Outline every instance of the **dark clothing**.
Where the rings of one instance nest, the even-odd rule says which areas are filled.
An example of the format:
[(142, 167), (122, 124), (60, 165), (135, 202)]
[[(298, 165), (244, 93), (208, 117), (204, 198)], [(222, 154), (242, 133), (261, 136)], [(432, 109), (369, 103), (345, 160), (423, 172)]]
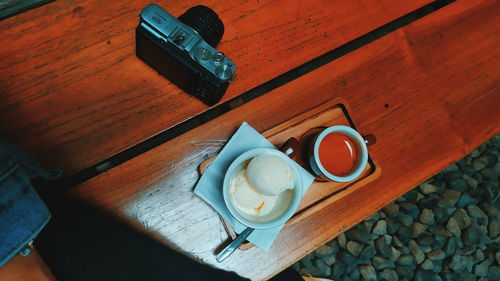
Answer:
[(37, 162), (26, 153), (15, 146), (0, 140), (0, 267), (8, 261), (37, 236), (50, 219), (50, 215), (49, 211), (34, 189), (30, 180), (35, 178), (52, 179), (60, 175), (61, 171), (48, 171), (41, 168)]

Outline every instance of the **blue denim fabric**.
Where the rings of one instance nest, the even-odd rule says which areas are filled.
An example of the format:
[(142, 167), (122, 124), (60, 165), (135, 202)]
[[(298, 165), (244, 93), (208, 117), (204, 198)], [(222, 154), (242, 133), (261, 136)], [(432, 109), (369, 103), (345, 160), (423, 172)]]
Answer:
[(37, 162), (26, 153), (14, 146), (0, 140), (0, 267), (4, 264), (37, 236), (50, 219), (50, 213), (43, 201), (40, 198), (31, 184), (30, 180), (35, 178), (54, 179), (60, 175), (62, 171), (51, 171), (42, 169)]

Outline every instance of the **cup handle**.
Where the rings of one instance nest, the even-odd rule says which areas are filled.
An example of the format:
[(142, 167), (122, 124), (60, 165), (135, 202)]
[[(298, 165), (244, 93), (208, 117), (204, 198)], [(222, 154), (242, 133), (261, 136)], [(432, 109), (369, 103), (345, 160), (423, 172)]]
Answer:
[(293, 137), (289, 139), (281, 146), (280, 151), (286, 154), (286, 155), (292, 159), (295, 157), (300, 150), (301, 148), (301, 143), (295, 138)]
[(377, 140), (376, 139), (375, 135), (371, 134), (370, 134), (363, 136), (363, 138), (367, 146), (369, 146), (375, 144)]

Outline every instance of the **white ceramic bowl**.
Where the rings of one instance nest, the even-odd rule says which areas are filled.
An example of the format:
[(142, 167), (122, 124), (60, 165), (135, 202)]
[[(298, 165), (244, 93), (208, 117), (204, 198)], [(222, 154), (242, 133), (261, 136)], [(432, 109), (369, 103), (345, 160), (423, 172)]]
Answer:
[[(324, 179), (339, 182), (350, 182), (360, 176), (366, 167), (368, 158), (368, 150), (364, 139), (357, 131), (350, 127), (341, 125), (336, 125), (325, 129), (317, 136), (313, 144), (313, 153), (309, 157), (309, 163), (315, 174), (320, 176)], [(349, 174), (345, 176), (337, 176), (330, 173), (325, 169), (320, 160), (319, 155), (319, 147), (321, 142), (327, 134), (334, 133), (335, 132), (340, 133), (345, 135), (355, 142), (359, 154), (355, 166)]]
[[(223, 195), (225, 203), (233, 217), (241, 223), (249, 227), (257, 229), (268, 229), (280, 226), (292, 217), (300, 204), (303, 194), (303, 185), (301, 177), (295, 163), (287, 156), (278, 150), (270, 148), (256, 148), (246, 152), (237, 157), (231, 164), (225, 174), (223, 185)], [(287, 161), (291, 166), (294, 172), (294, 177), (295, 185), (294, 189), (285, 192), (291, 192), (291, 200), (282, 200), (276, 205), (271, 213), (265, 216), (258, 217), (246, 216), (238, 212), (236, 207), (233, 204), (229, 192), (231, 179), (247, 166), (249, 161), (254, 157), (261, 154), (272, 154), (280, 157)]]

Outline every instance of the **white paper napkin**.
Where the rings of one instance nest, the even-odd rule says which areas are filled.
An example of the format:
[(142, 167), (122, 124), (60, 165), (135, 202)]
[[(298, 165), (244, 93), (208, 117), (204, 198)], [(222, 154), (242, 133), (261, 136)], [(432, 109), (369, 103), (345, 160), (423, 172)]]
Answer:
[[(251, 149), (258, 148), (276, 148), (271, 143), (254, 129), (248, 123), (244, 122), (228, 142), (213, 162), (208, 167), (201, 177), (196, 186), (194, 192), (212, 206), (226, 221), (230, 223), (236, 233), (241, 233), (246, 227), (232, 217), (224, 202), (222, 191), (223, 181), (226, 171), (233, 160), (243, 153)], [(256, 230), (249, 236), (247, 240), (265, 251), (269, 250), (273, 242), (284, 225), (272, 229), (260, 230)], [(302, 179), (305, 193), (308, 189), (314, 180), (314, 176), (304, 169), (300, 165), (296, 164)]]

